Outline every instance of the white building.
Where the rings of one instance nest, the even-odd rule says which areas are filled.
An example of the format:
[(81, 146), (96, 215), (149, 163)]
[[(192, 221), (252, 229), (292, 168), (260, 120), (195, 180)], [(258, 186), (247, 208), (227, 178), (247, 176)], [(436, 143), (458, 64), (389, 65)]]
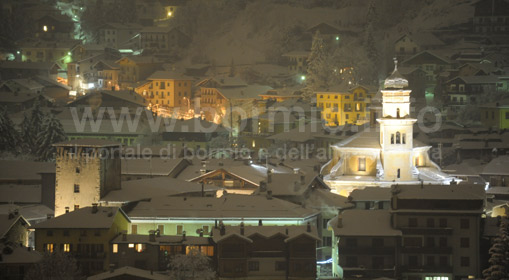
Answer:
[(372, 186), (378, 186), (387, 187), (394, 183), (418, 184), (422, 182), (426, 184), (447, 184), (454, 179), (443, 172), (430, 158), (428, 152), (431, 147), (417, 141), (413, 139), (413, 125), (418, 120), (410, 117), (410, 95), (411, 91), (408, 87), (408, 81), (398, 72), (396, 64), (395, 70), (385, 81), (382, 93), (382, 107), (381, 118), (377, 119), (379, 126), (375, 127), (369, 127), (332, 147), (333, 153), (332, 159), (322, 168), (321, 172), (324, 176), (324, 180), (333, 190), (342, 195), (348, 195), (352, 190)]

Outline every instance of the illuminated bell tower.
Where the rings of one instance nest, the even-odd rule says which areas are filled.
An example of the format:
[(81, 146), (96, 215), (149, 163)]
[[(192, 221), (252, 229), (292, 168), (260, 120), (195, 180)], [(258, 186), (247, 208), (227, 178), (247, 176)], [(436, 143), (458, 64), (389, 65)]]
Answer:
[(380, 144), (382, 148), (382, 162), (384, 169), (384, 181), (410, 181), (415, 180), (412, 172), (413, 168), (412, 156), (413, 142), (413, 125), (417, 120), (410, 117), (410, 96), (411, 90), (408, 89), (408, 81), (397, 71), (397, 62), (395, 58), (395, 68), (393, 72), (384, 82), (384, 90), (382, 90), (382, 118), (376, 119), (380, 124)]

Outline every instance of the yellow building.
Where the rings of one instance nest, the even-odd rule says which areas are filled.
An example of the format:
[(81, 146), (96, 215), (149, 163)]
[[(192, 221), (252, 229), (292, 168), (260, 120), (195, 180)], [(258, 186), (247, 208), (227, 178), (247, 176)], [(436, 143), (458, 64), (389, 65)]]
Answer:
[(322, 111), (321, 116), (322, 120), (324, 120), (327, 126), (337, 126), (347, 124), (361, 125), (369, 121), (369, 113), (366, 109), (370, 102), (371, 97), (374, 96), (375, 92), (364, 86), (356, 86), (350, 89), (342, 88), (334, 88), (324, 91), (320, 91), (316, 93), (317, 105)]
[(505, 99), (507, 100), (502, 100), (498, 102), (489, 103), (481, 106), (480, 109), (480, 119), (484, 126), (493, 128), (498, 130), (509, 129), (509, 99)]
[(135, 91), (153, 105), (159, 105), (165, 107), (171, 107), (169, 108), (184, 106), (189, 110), (191, 107), (191, 90), (192, 78), (187, 77), (170, 72), (164, 71), (156, 71), (147, 78), (147, 82), (135, 89)]
[(52, 253), (58, 251), (73, 254), (77, 261), (79, 266), (84, 273), (89, 275), (98, 273), (104, 271), (109, 267), (110, 241), (120, 234), (128, 231), (130, 220), (121, 208), (115, 207), (103, 207), (96, 204), (91, 207), (82, 208), (43, 222), (36, 224), (33, 228), (35, 231), (35, 249), (40, 252), (47, 252)]
[(128, 57), (124, 57), (114, 62), (119, 65), (120, 69), (119, 76), (118, 74), (119, 84), (121, 89), (132, 89), (136, 88), (138, 82), (144, 80), (161, 67), (162, 63), (155, 58), (151, 56), (132, 56)]

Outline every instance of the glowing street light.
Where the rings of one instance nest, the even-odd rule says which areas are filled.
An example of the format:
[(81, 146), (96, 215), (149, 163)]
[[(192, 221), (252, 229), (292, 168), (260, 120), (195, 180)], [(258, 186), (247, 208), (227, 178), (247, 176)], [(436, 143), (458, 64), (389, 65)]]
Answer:
[(43, 31), (46, 32), (48, 31), (48, 29), (46, 25), (43, 26)]
[(305, 75), (302, 75), (301, 77), (301, 81), (305, 81), (306, 79)]
[(167, 17), (171, 17), (172, 16), (172, 12), (170, 10), (167, 15), (169, 16)]
[(339, 41), (340, 37), (339, 39), (339, 36), (336, 36), (335, 40), (336, 38), (336, 41)]

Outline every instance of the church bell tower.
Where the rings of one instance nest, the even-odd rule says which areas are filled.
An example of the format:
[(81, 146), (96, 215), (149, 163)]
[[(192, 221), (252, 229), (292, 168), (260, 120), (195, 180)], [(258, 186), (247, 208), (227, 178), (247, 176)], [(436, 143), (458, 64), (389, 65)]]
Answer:
[(382, 90), (382, 117), (376, 120), (380, 123), (380, 144), (382, 148), (382, 163), (384, 167), (384, 180), (389, 181), (410, 181), (415, 179), (412, 173), (413, 167), (412, 157), (413, 141), (413, 125), (417, 120), (410, 117), (410, 95), (411, 91), (408, 87), (408, 81), (401, 75), (397, 69), (397, 62), (395, 59), (395, 68), (391, 75), (384, 81), (384, 90)]

